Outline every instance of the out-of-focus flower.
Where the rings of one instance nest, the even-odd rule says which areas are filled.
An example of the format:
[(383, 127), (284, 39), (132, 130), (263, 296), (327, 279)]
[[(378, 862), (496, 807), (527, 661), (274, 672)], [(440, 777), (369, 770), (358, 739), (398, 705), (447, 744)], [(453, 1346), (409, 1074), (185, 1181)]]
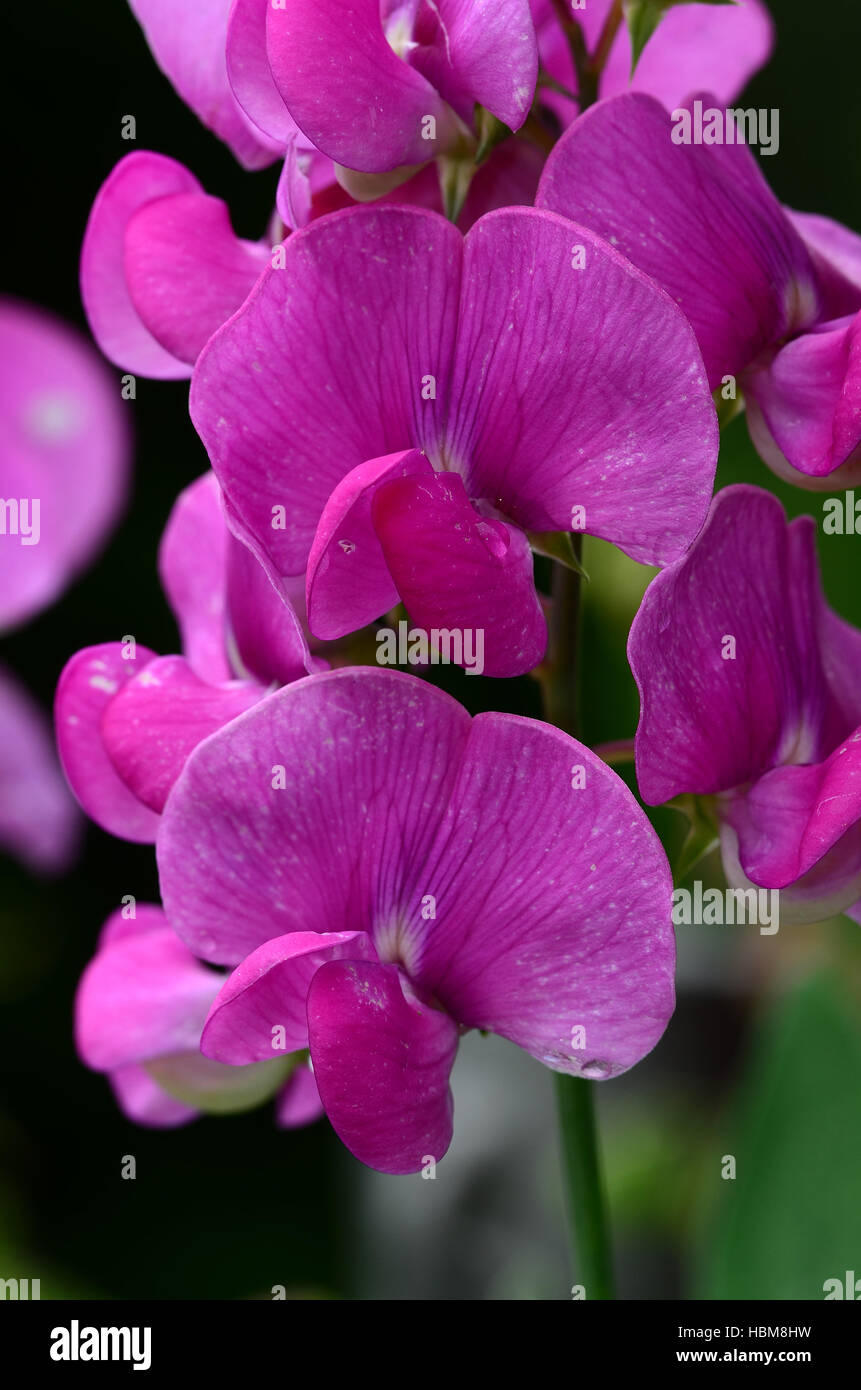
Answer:
[(82, 248), (80, 274), (82, 298), (92, 332), (105, 356), (127, 371), (159, 379), (189, 378), (194, 361), (212, 333), (242, 304), (270, 257), (268, 242), (251, 242), (234, 236), (224, 201), (207, 195), (193, 175), (178, 161), (149, 151), (135, 151), (120, 160), (98, 193), (89, 218)]
[[(748, 147), (739, 143), (684, 143), (683, 117), (675, 119), (653, 98), (634, 93), (599, 104), (576, 121), (549, 156), (536, 203), (593, 228), (666, 289), (684, 310), (697, 333), (712, 387), (743, 391), (751, 437), (763, 459), (777, 474), (803, 487), (818, 489), (847, 485), (860, 475), (861, 458), (861, 286), (844, 274), (849, 234), (842, 231), (839, 250), (832, 230), (824, 255), (821, 223), (813, 254), (768, 187)], [(736, 127), (729, 121), (723, 137), (736, 141)], [(702, 108), (723, 114), (705, 97)], [(806, 234), (816, 238), (816, 226), (806, 223)]]
[[(646, 46), (631, 77), (631, 45), (628, 27), (622, 23), (610, 48), (600, 79), (599, 96), (606, 99), (632, 89), (650, 94), (670, 108), (676, 107), (692, 93), (708, 87), (722, 104), (733, 100), (753, 75), (769, 58), (774, 44), (774, 26), (762, 0), (739, 0), (729, 5), (684, 3), (673, 6), (662, 17), (659, 27)], [(554, 80), (568, 92), (577, 94), (577, 80), (570, 46), (561, 25), (555, 0), (531, 0), (542, 65)], [(571, 7), (571, 19), (579, 23), (587, 50), (594, 53), (614, 0), (589, 0), (580, 8)], [(578, 114), (577, 102), (549, 88), (540, 95), (566, 125)]]
[(684, 559), (664, 571), (650, 584), (631, 630), (628, 655), (641, 695), (641, 717), (636, 739), (637, 776), (644, 800), (657, 805), (686, 792), (708, 798), (720, 828), (724, 867), (732, 886), (780, 889), (781, 920), (816, 921), (856, 903), (861, 891), (861, 634), (828, 609), (819, 586), (812, 519), (804, 516), (788, 524), (778, 500), (751, 486), (732, 486), (717, 495), (702, 533)]
[(65, 783), (56, 755), (48, 719), (26, 691), (8, 672), (0, 668), (0, 847), (12, 854), (33, 871), (41, 873), (60, 873), (69, 865), (80, 840), (81, 817)]
[(39, 308), (4, 298), (0, 302), (0, 632), (19, 626), (56, 600), (72, 580), (95, 556), (115, 523), (125, 500), (130, 456), (130, 434), (119, 387), (87, 342), (75, 331)]
[(215, 478), (208, 473), (179, 496), (160, 544), (160, 570), (163, 586), (180, 627), (184, 656), (160, 657), (131, 638), (86, 648), (73, 655), (60, 677), (55, 704), (57, 738), (63, 765), (73, 791), (90, 817), (110, 833), (135, 841), (153, 842), (166, 797), (192, 748), (209, 734), (254, 704), (276, 685), (304, 675), (320, 662), (310, 657), (298, 617), (286, 598), (277, 592), (254, 556), (227, 531)]
[(385, 1172), (410, 1172), (445, 1153), (453, 1131), (449, 1076), (461, 1031), (474, 1028), (498, 1032), (556, 1071), (603, 1079), (627, 1070), (655, 1045), (672, 1013), (674, 952), (669, 865), (648, 821), (621, 780), (587, 749), (553, 727), (511, 715), (481, 714), (473, 720), (457, 702), (428, 683), (405, 674), (353, 668), (310, 677), (275, 694), (195, 750), (167, 803), (157, 846), (164, 902), (171, 923), (195, 955), (236, 968), (212, 1006), (200, 1045), (207, 1057), (242, 1068), (270, 1057), (273, 1035), (309, 1052), (322, 1103), (337, 1132), (358, 1159)]
[(75, 1005), (76, 1046), (82, 1061), (93, 1070), (106, 1073), (122, 1111), (137, 1124), (163, 1128), (181, 1125), (203, 1113), (224, 1114), (249, 1109), (277, 1096), (277, 1122), (284, 1127), (304, 1126), (323, 1112), (306, 1058), (270, 1049), (269, 1058), (257, 1066), (241, 1069), (222, 1065), (199, 1054), (200, 1034), (208, 1012), (226, 977), (199, 962), (178, 939), (158, 905), (136, 904), (131, 918), (120, 908), (104, 925), (95, 955), (81, 978)]
[(308, 620), (315, 637), (331, 640), (371, 622), (401, 598), (419, 627), (483, 631), (486, 675), (509, 676), (531, 669), (543, 656), (547, 632), (535, 589), (528, 533), (580, 529), (612, 540), (638, 561), (664, 564), (681, 555), (702, 524), (711, 494), (717, 450), (717, 423), (700, 354), (684, 316), (656, 286), (599, 239), (558, 217), (530, 209), (508, 209), (482, 217), (465, 238), (440, 216), (412, 208), (355, 208), (324, 219), (287, 239), (282, 268), (266, 271), (240, 312), (211, 339), (195, 368), (191, 413), (239, 525), (247, 530), (279, 576), (307, 575)]

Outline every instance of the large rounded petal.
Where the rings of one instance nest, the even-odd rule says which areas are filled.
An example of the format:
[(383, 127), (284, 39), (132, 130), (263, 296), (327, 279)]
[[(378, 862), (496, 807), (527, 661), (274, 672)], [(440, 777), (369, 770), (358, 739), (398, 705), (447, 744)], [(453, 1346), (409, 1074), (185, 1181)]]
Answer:
[(200, 957), (235, 965), (262, 943), (290, 932), (372, 930), (403, 935), (406, 952), (423, 927), (418, 914), (424, 860), (446, 803), (469, 727), (469, 715), (451, 697), (404, 673), (347, 668), (304, 679), (281, 689), (200, 746), (192, 756), (168, 800), (159, 834), (158, 859), (165, 908), (175, 929)]
[(119, 386), (88, 343), (78, 333), (40, 309), (4, 298), (0, 303), (0, 493), (0, 632), (17, 626), (53, 602), (97, 552), (116, 521), (125, 499), (129, 466), (130, 429)]
[(810, 254), (760, 174), (751, 153), (742, 145), (675, 144), (670, 114), (651, 97), (634, 93), (597, 104), (574, 122), (550, 155), (539, 188), (536, 203), (592, 228), (667, 290), (693, 324), (713, 389), (726, 374), (739, 374), (768, 346), (816, 321), (820, 306), (819, 291)]
[[(538, 67), (537, 42), (528, 0), (428, 0), (418, 7), (414, 36), (417, 42), (408, 57), (467, 123), (471, 123), (476, 102), (485, 107), (512, 130), (519, 129), (528, 115), (534, 98)], [(396, 0), (390, 0), (389, 8), (396, 12), (402, 8)]]
[[(435, 214), (412, 208), (353, 208), (326, 218), (287, 238), (283, 267), (266, 271), (237, 315), (212, 338), (196, 364), (191, 393), (191, 415), (231, 505), (283, 575), (303, 574), (317, 524), (332, 490), (351, 469), (368, 460), (413, 446), (431, 449), (439, 443), (444, 398), (453, 354), (463, 241), (456, 229)], [(436, 381), (435, 398), (423, 399), (423, 379)]]
[(452, 1136), (453, 1108), (449, 1077), (457, 1049), (458, 1031), (453, 1019), (415, 997), (396, 966), (367, 961), (341, 961), (324, 964), (312, 980), (308, 1000), (308, 1023), (314, 1075), (326, 1114), (342, 1141), (360, 1161), (382, 1172), (400, 1174), (418, 1171), (429, 1158), (439, 1161), (448, 1149)]
[(703, 523), (711, 494), (718, 447), (717, 424), (700, 353), (685, 317), (654, 284), (591, 233), (549, 213), (511, 208), (487, 215), (467, 234), (457, 354), (445, 447), (449, 459), (464, 472), (470, 497), (486, 499), (526, 530), (581, 529), (611, 540), (640, 562), (665, 564), (682, 554)]
[(137, 645), (134, 656), (125, 654), (121, 643), (108, 643), (83, 649), (72, 657), (61, 674), (55, 698), (55, 723), (59, 753), (69, 784), (88, 816), (109, 833), (137, 842), (154, 842), (159, 817), (138, 799), (119, 776), (104, 746), (101, 727), (104, 713), (121, 687), (136, 677), (156, 656), (148, 649)]
[(672, 879), (666, 857), (643, 812), (618, 776), (585, 747), (553, 727), (511, 715), (483, 714), (476, 717), (447, 815), (424, 869), (423, 893), (432, 900), (435, 915), (412, 978), (463, 1025), (490, 1030), (507, 1037), (555, 1070), (602, 1079), (625, 1071), (654, 1047), (672, 1015), (675, 947), (671, 918)]

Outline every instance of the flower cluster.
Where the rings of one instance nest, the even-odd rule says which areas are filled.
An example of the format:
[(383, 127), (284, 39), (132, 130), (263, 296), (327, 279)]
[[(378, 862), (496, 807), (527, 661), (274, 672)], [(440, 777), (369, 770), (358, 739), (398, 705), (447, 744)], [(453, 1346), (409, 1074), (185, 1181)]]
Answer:
[[(659, 1041), (673, 1010), (672, 871), (644, 810), (608, 763), (552, 722), (464, 708), (430, 681), (435, 642), (479, 631), (484, 674), (497, 680), (534, 673), (547, 691), (574, 680), (560, 653), (585, 532), (658, 569), (630, 631), (629, 659), (642, 699), (635, 768), (644, 801), (695, 800), (719, 840), (729, 883), (781, 890), (787, 914), (812, 922), (861, 900), (861, 639), (824, 603), (809, 519), (787, 523), (779, 503), (759, 487), (714, 488), (724, 401), (744, 410), (765, 464), (804, 488), (853, 479), (861, 461), (861, 239), (826, 219), (783, 210), (728, 115), (723, 143), (676, 138), (697, 101), (727, 104), (771, 51), (771, 24), (762, 3), (673, 5), (635, 60), (620, 3), (498, 0), (232, 0), (131, 0), (154, 55), (180, 95), (248, 170), (281, 162), (271, 221), (255, 242), (236, 237), (227, 207), (168, 155), (137, 150), (120, 161), (94, 200), (81, 255), (82, 296), (95, 341), (123, 373), (190, 380), (189, 410), (212, 469), (179, 497), (161, 542), (160, 579), (180, 630), (182, 655), (159, 656), (127, 637), (73, 654), (56, 692), (57, 739), (69, 783), (89, 816), (113, 835), (155, 844), (163, 904), (120, 909), (109, 921), (78, 992), (77, 1043), (84, 1062), (109, 1076), (123, 1110), (139, 1123), (170, 1125), (275, 1099), (282, 1126), (325, 1116), (357, 1159), (385, 1173), (410, 1173), (443, 1156), (453, 1136), (450, 1076), (461, 1034), (473, 1028), (506, 1037), (558, 1074), (611, 1079), (643, 1058)], [(425, 642), (421, 676), (356, 665), (342, 642), (402, 612)]]

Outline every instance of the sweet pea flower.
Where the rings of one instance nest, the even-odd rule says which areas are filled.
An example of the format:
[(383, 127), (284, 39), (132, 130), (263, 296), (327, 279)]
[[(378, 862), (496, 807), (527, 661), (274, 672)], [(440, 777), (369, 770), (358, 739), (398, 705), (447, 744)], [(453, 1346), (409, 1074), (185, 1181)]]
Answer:
[(212, 338), (196, 364), (191, 393), (191, 413), (240, 530), (248, 533), (277, 576), (306, 575), (308, 623), (314, 636), (327, 641), (367, 625), (402, 599), (413, 621), (426, 630), (482, 630), (487, 675), (510, 676), (530, 670), (544, 655), (547, 628), (534, 586), (529, 534), (578, 529), (608, 538), (640, 562), (664, 564), (680, 556), (700, 528), (710, 499), (717, 451), (717, 424), (699, 351), (683, 314), (652, 282), (591, 233), (549, 213), (519, 207), (481, 217), (465, 238), (440, 216), (410, 207), (353, 208), (315, 222), (286, 241), (282, 267), (266, 270), (240, 311)]
[(164, 802), (190, 751), (200, 741), (258, 701), (274, 686), (294, 679), (320, 664), (310, 656), (298, 618), (288, 601), (276, 591), (255, 557), (227, 531), (215, 478), (209, 473), (185, 490), (176, 502), (162, 540), (159, 561), (162, 583), (180, 629), (184, 655), (159, 656), (130, 637), (86, 648), (73, 655), (61, 674), (55, 701), (56, 732), (61, 759), (71, 787), (88, 816), (108, 832), (131, 841), (154, 842)]
[(48, 719), (30, 695), (9, 672), (0, 667), (0, 847), (18, 859), (32, 872), (38, 874), (57, 874), (68, 868), (79, 845), (82, 819), (65, 783), (56, 755)]
[[(628, 27), (622, 22), (611, 45), (600, 77), (599, 96), (606, 99), (631, 89), (652, 95), (672, 110), (692, 93), (708, 86), (722, 104), (733, 100), (753, 75), (769, 59), (774, 43), (774, 26), (762, 0), (739, 0), (727, 5), (681, 3), (668, 9), (642, 52), (632, 77), (631, 45)], [(542, 66), (566, 91), (577, 94), (577, 79), (570, 46), (560, 24), (558, 7), (553, 0), (531, 0)], [(579, 23), (587, 51), (595, 52), (614, 0), (589, 0), (579, 9), (570, 4), (571, 18)], [(577, 102), (549, 89), (541, 91), (542, 101), (553, 109), (566, 126), (578, 114)]]
[(123, 1114), (138, 1124), (159, 1128), (176, 1127), (197, 1118), (201, 1113), (225, 1114), (250, 1109), (277, 1095), (277, 1122), (288, 1129), (307, 1124), (322, 1113), (313, 1076), (304, 1057), (272, 1052), (261, 1065), (239, 1069), (214, 1062), (199, 1053), (202, 1024), (226, 977), (196, 960), (171, 929), (163, 912), (157, 905), (137, 904), (117, 910), (104, 925), (95, 955), (80, 980), (75, 1003), (76, 1050), (87, 1067), (107, 1075)]
[(634, 747), (641, 796), (654, 805), (686, 793), (706, 798), (718, 825), (725, 871), (732, 887), (779, 889), (781, 921), (816, 921), (847, 908), (861, 897), (861, 634), (828, 609), (820, 588), (815, 551), (815, 522), (806, 516), (788, 524), (778, 500), (757, 488), (745, 485), (726, 488), (716, 496), (705, 528), (686, 557), (662, 572), (649, 586), (630, 633), (629, 660), (640, 691), (641, 717)]
[[(598, 104), (576, 120), (548, 157), (536, 203), (590, 226), (663, 286), (682, 307), (694, 327), (713, 389), (743, 391), (750, 435), (764, 462), (782, 477), (808, 489), (848, 486), (861, 472), (861, 287), (841, 271), (845, 239), (826, 234), (832, 256), (805, 244), (801, 232), (770, 191), (749, 148), (737, 143), (676, 143), (684, 131), (683, 117), (675, 112), (676, 120), (653, 98), (635, 93)], [(704, 110), (716, 109), (710, 98), (703, 98)]]
[(54, 602), (103, 545), (125, 501), (130, 459), (130, 435), (119, 388), (88, 343), (74, 330), (40, 309), (9, 299), (0, 299), (0, 606), (0, 632), (17, 627)]
[(123, 369), (155, 379), (189, 378), (194, 361), (212, 333), (242, 304), (271, 255), (268, 243), (243, 240), (234, 235), (225, 203), (206, 194), (196, 179), (180, 162), (150, 151), (134, 151), (119, 161), (98, 193), (89, 217), (81, 253), (80, 277), (81, 295), (91, 330), (104, 355)]
[(528, 0), (282, 0), (235, 0), (228, 39), (228, 65), (235, 94), (252, 120), (270, 136), (289, 140), (297, 127), (311, 147), (347, 169), (375, 173), (406, 170), (456, 149), (472, 126), (477, 103), (516, 131), (529, 113), (537, 77), (537, 45)]
[(490, 713), (471, 718), (453, 698), (414, 676), (368, 668), (347, 668), (304, 679), (274, 694), (195, 750), (167, 803), (156, 847), (164, 901), (170, 923), (195, 956), (235, 968), (210, 1008), (200, 1044), (204, 1056), (241, 1069), (271, 1058), (273, 1036), (295, 1052), (308, 1048), (323, 1107), (340, 1137), (360, 1161), (387, 1173), (408, 1173), (445, 1153), (452, 1134), (451, 1071), (460, 1034), (475, 1027), (505, 1036), (555, 1071), (597, 1078), (613, 1077), (635, 1064), (657, 1043), (673, 1010), (674, 937), (670, 923), (671, 881), (665, 855), (645, 816), (622, 781), (589, 750), (551, 726), (518, 716)]

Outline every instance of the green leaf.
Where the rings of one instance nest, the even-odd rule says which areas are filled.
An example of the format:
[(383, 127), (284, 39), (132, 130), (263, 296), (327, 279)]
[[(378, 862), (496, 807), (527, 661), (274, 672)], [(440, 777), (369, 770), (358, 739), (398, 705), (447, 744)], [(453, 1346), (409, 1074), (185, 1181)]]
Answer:
[[(708, 1299), (824, 1299), (826, 1280), (844, 1281), (848, 1269), (861, 1276), (861, 1038), (857, 1008), (836, 976), (823, 972), (796, 987), (774, 1010), (764, 1026), (730, 1120), (716, 1132), (706, 1176), (712, 1203), (705, 1250), (700, 1255), (699, 1287), (693, 1297)], [(721, 1179), (722, 1158), (731, 1154), (736, 1160), (736, 1179)]]
[(625, 14), (631, 40), (632, 60), (630, 75), (632, 78), (645, 46), (654, 33), (667, 10), (677, 5), (685, 3), (734, 4), (737, 0), (625, 0)]
[(674, 883), (681, 883), (694, 867), (712, 851), (719, 842), (719, 832), (709, 799), (685, 793), (666, 804), (670, 807), (684, 814), (689, 822), (689, 830), (674, 868)]
[(527, 533), (530, 546), (534, 552), (550, 559), (557, 561), (581, 576), (585, 581), (589, 582), (589, 576), (575, 552), (571, 532), (561, 532)]

